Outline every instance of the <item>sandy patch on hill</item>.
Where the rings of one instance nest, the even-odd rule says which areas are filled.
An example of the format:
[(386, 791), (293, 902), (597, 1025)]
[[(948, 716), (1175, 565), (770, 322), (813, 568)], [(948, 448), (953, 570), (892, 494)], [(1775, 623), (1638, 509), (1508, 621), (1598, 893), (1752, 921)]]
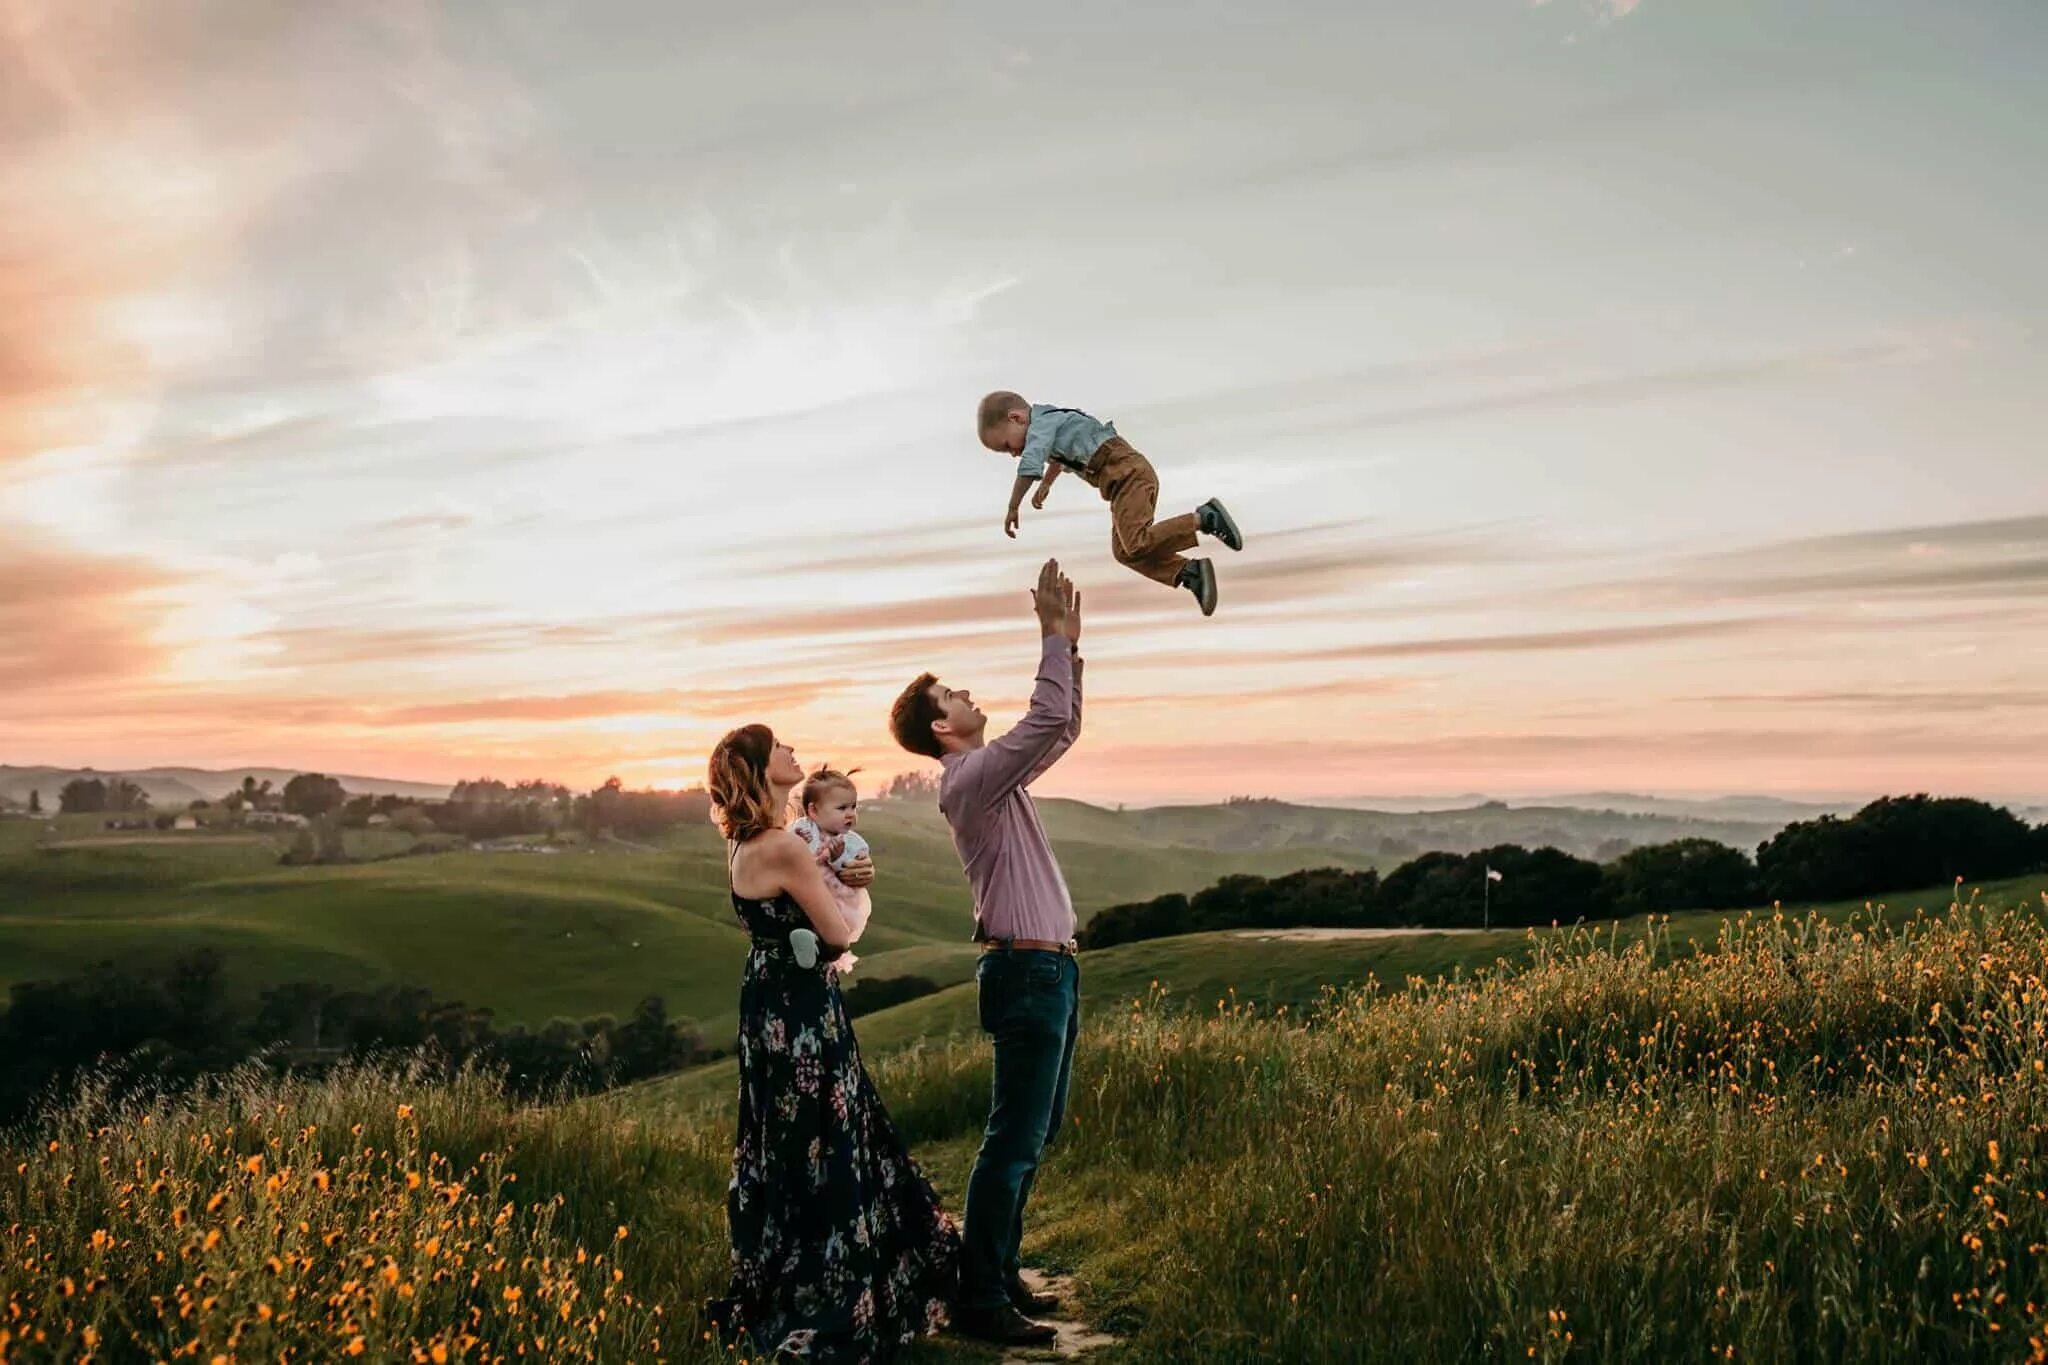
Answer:
[(1299, 928), (1231, 931), (1233, 937), (1271, 941), (1302, 942), (1322, 942), (1431, 935), (1477, 934), (1485, 931), (1468, 928), (1414, 928), (1381, 927), (1377, 928)]
[(81, 849), (119, 846), (158, 845), (198, 846), (203, 845), (243, 845), (265, 843), (269, 840), (263, 835), (189, 835), (166, 834), (79, 838), (48, 842), (38, 846), (47, 849)]

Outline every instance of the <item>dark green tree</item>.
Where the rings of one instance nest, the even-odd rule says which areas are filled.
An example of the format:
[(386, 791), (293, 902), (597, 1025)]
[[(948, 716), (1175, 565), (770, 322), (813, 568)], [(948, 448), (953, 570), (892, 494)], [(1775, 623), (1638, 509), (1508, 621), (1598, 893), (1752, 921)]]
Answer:
[(285, 811), (312, 819), (323, 816), (341, 807), (348, 800), (348, 794), (338, 780), (319, 773), (301, 773), (288, 780), (283, 793), (283, 803)]
[(106, 810), (114, 812), (139, 812), (149, 809), (152, 801), (147, 792), (139, 785), (123, 777), (116, 777), (106, 785)]
[[(1531, 850), (1509, 843), (1463, 855), (1428, 853), (1391, 873), (1382, 884), (1380, 900), (1385, 923), (1437, 927), (1476, 927), (1489, 920), (1494, 927), (1537, 926), (1610, 917), (1612, 908), (1600, 865), (1549, 846)], [(1490, 867), (1502, 875), (1488, 892), (1486, 872)]]
[(702, 1039), (691, 1020), (670, 1020), (662, 996), (650, 995), (640, 1002), (630, 1020), (610, 1032), (610, 1061), (615, 1081), (626, 1082), (681, 1068), (702, 1050)]
[(1780, 900), (1837, 900), (1948, 884), (1957, 878), (1984, 881), (2020, 875), (2038, 862), (2034, 831), (2008, 810), (1968, 798), (1936, 798), (1919, 794), (1875, 800), (1846, 820), (1831, 816), (1791, 824), (1758, 848), (1757, 867), (1765, 894)]
[(1741, 851), (1711, 840), (1692, 838), (1634, 848), (1607, 865), (1606, 880), (1617, 911), (1626, 914), (1684, 910), (1734, 908), (1754, 903), (1759, 897), (1756, 869)]
[(64, 813), (98, 813), (107, 810), (107, 785), (98, 778), (75, 778), (65, 784), (59, 793), (60, 811)]

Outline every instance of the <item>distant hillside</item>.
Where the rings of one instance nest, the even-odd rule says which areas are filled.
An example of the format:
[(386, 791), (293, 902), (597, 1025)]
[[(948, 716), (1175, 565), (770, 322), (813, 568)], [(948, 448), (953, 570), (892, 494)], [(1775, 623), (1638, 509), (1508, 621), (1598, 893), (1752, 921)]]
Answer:
[(1503, 799), (1471, 794), (1456, 797), (1364, 796), (1338, 799), (1328, 804), (1348, 809), (1375, 810), (1390, 813), (1444, 812), (1500, 804), (1516, 809), (1561, 808), (1700, 820), (1768, 823), (1778, 826), (1828, 813), (1849, 814), (1866, 803), (1862, 798), (1846, 798), (1836, 801), (1800, 801), (1764, 795), (1733, 795), (1709, 798), (1678, 798), (1626, 792), (1586, 792)]
[[(470, 849), (338, 866), (284, 867), (278, 861), (288, 838), (259, 835), (104, 837), (96, 816), (63, 816), (52, 833), (40, 821), (0, 820), (0, 996), (11, 982), (68, 975), (102, 959), (157, 966), (202, 946), (222, 953), (235, 989), (252, 992), (285, 980), (318, 981), (349, 989), (405, 981), (495, 1012), (503, 1020), (539, 1025), (553, 1017), (628, 1016), (642, 996), (661, 993), (673, 1011), (704, 1020), (708, 1037), (730, 1037), (737, 976), (748, 942), (733, 917), (720, 839), (708, 824), (688, 823), (649, 844), (580, 844), (552, 856)], [(969, 977), (977, 962), (968, 885), (942, 821), (929, 805), (884, 801), (861, 813), (878, 861), (875, 919), (860, 944), (860, 972), (869, 978), (916, 973), (948, 984)], [(1112, 904), (1198, 889), (1231, 874), (1277, 876), (1297, 868), (1370, 862), (1335, 846), (1215, 849), (1141, 833), (1108, 811), (1049, 802), (1048, 822), (1082, 919)]]
[(1504, 843), (1556, 847), (1573, 854), (1603, 861), (1639, 845), (1689, 837), (1711, 838), (1748, 851), (1783, 827), (1785, 820), (1682, 814), (1646, 814), (1555, 806), (1517, 807), (1498, 802), (1447, 810), (1400, 812), (1305, 806), (1266, 800), (1238, 800), (1223, 805), (1159, 807), (1113, 811), (1069, 801), (1040, 801), (1049, 830), (1077, 837), (1226, 851), (1332, 849), (1383, 862), (1404, 860), (1425, 851), (1467, 852)]
[[(183, 767), (106, 770), (0, 765), (0, 797), (24, 804), (32, 791), (39, 790), (45, 803), (53, 808), (58, 791), (72, 779), (120, 776), (135, 782), (148, 792), (154, 805), (164, 808), (181, 806), (198, 799), (217, 801), (239, 787), (247, 776), (260, 783), (267, 780), (278, 790), (303, 769), (265, 767), (212, 770)], [(393, 795), (426, 800), (445, 799), (450, 785), (412, 782), (378, 777), (332, 773), (351, 794)]]
[(1510, 803), (1520, 806), (1540, 805), (1711, 820), (1755, 821), (1779, 826), (1828, 814), (1849, 814), (1867, 804), (1866, 798), (1846, 798), (1834, 801), (1800, 801), (1764, 795), (1731, 795), (1709, 798), (1669, 798), (1646, 794), (1597, 792), (1564, 794), (1542, 800)]

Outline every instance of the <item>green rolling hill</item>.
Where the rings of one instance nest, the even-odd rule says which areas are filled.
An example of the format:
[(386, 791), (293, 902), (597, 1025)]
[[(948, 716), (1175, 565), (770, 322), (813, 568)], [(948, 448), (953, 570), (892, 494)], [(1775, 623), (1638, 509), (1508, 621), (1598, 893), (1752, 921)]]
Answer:
[[(281, 837), (213, 835), (107, 836), (95, 816), (0, 821), (0, 984), (65, 974), (100, 960), (156, 964), (201, 946), (222, 952), (232, 986), (250, 992), (283, 980), (314, 979), (348, 988), (403, 982), (495, 1011), (502, 1019), (537, 1024), (555, 1016), (624, 1015), (645, 995), (661, 994), (674, 1012), (698, 1017), (714, 1042), (730, 1029), (744, 937), (729, 912), (720, 840), (709, 827), (678, 830), (659, 847), (582, 846), (551, 854), (466, 850), (333, 867), (280, 867)], [(880, 802), (863, 811), (863, 829), (878, 850), (877, 914), (860, 947), (864, 977), (916, 973), (947, 983), (973, 971), (970, 900), (949, 837), (935, 810)], [(1047, 802), (1047, 818), (1083, 918), (1108, 905), (1174, 890), (1193, 891), (1231, 873), (1277, 874), (1311, 865), (1368, 866), (1372, 857), (1330, 842), (1220, 850), (1163, 826), (1071, 803)]]
[[(1081, 955), (1084, 1016), (1100, 1019), (1157, 993), (1167, 1002), (1206, 1012), (1228, 1001), (1298, 1013), (1315, 1005), (1326, 990), (1374, 980), (1383, 988), (1399, 989), (1410, 977), (1428, 980), (1526, 961), (1533, 931), (1518, 928), (1483, 932), (1402, 932), (1340, 936), (1323, 939), (1234, 931), (1194, 934), (1121, 945)], [(976, 1033), (976, 987), (965, 983), (864, 1017), (855, 1024), (864, 1052), (873, 1059), (922, 1041)], [(632, 1090), (639, 1102), (658, 1109), (724, 1102), (733, 1082), (734, 1062), (727, 1060), (644, 1083)], [(1699, 911), (1655, 917), (1675, 949), (1712, 946), (1724, 924), (1743, 915), (1770, 916), (1770, 908), (1731, 912)], [(2048, 910), (2048, 876), (2037, 875), (1973, 888), (1979, 904)], [(1883, 912), (1893, 920), (1947, 909), (1953, 898), (1949, 887), (1887, 897)], [(1585, 932), (1626, 943), (1644, 936), (1648, 921), (1637, 917), (1588, 926)], [(1812, 911), (1831, 921), (1866, 912), (1863, 900), (1785, 909), (1788, 916)]]
[[(251, 994), (282, 980), (316, 980), (347, 989), (409, 983), (523, 1023), (628, 1011), (649, 993), (699, 1021), (713, 1046), (729, 1038), (744, 938), (729, 913), (721, 844), (709, 827), (679, 829), (657, 846), (579, 845), (551, 854), (470, 849), (329, 867), (281, 867), (284, 835), (108, 835), (97, 816), (0, 820), (0, 985), (67, 974), (101, 960), (158, 965), (200, 946), (221, 952), (231, 988)], [(1629, 835), (1641, 841), (1702, 832), (1695, 822), (1670, 818), (1493, 806), (1409, 816), (1252, 802), (1121, 811), (1050, 799), (1040, 805), (1084, 919), (1108, 905), (1203, 887), (1230, 873), (1277, 875), (1303, 867), (1384, 865), (1387, 821), (1458, 821), (1447, 846), (1563, 831), (1577, 844)], [(1090, 954), (1085, 961), (1090, 1000), (1101, 1003), (1142, 993), (1156, 977), (1181, 999), (1211, 1000), (1234, 985), (1244, 997), (1300, 1006), (1328, 983), (1434, 974), (1519, 953), (1519, 931), (1484, 936), (1439, 934), (1317, 942), (1264, 941), (1217, 934), (1165, 940)], [(941, 818), (923, 803), (878, 801), (862, 809), (862, 827), (878, 851), (877, 911), (852, 986), (911, 973), (948, 985), (969, 981), (976, 961), (967, 888)], [(875, 1048), (972, 1023), (970, 986), (864, 1019), (863, 1035)], [(397, 852), (406, 838), (378, 831), (353, 837), (365, 858)], [(1686, 917), (1677, 928), (1710, 932), (1718, 917)]]

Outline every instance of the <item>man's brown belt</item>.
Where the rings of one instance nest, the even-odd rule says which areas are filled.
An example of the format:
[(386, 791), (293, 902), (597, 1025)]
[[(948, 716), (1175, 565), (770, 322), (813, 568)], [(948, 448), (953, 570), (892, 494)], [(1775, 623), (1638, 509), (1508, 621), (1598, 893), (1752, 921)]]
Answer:
[(985, 940), (981, 945), (981, 951), (1016, 949), (1052, 952), (1071, 956), (1077, 954), (1078, 946), (1074, 941), (1061, 942), (1016, 938)]

